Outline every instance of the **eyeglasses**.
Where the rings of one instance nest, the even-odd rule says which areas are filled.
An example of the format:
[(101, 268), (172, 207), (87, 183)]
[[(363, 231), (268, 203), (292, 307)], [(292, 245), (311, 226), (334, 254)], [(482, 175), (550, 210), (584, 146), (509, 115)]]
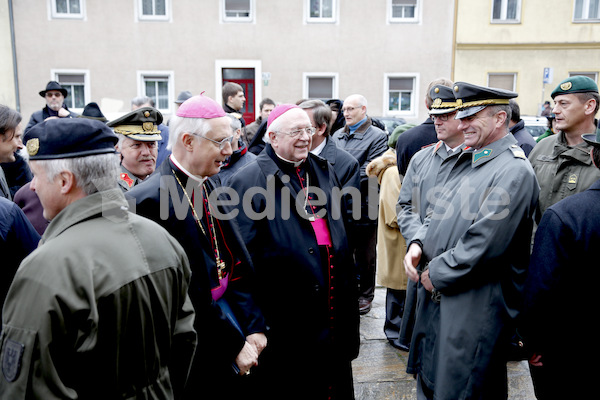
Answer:
[(449, 113), (445, 114), (435, 115), (430, 115), (430, 117), (434, 123), (437, 119), (443, 122), (449, 121), (447, 120), (452, 119), (449, 117), (454, 117), (456, 113)]
[(354, 110), (354, 109), (361, 108), (359, 107), (345, 107), (341, 109), (342, 113), (350, 112)]
[(136, 142), (132, 143), (129, 147), (135, 150), (138, 150), (142, 148), (142, 146), (146, 146), (151, 149), (154, 149), (158, 147), (158, 145), (157, 141), (151, 141), (147, 142)]
[(214, 140), (199, 134), (194, 134), (194, 135), (207, 140), (213, 143), (218, 146), (220, 151), (224, 150), (227, 144), (231, 146), (234, 136), (229, 136), (219, 141)]
[(313, 136), (316, 131), (317, 130), (313, 127), (308, 127), (304, 128), (300, 128), (289, 132), (277, 131), (278, 133), (282, 133), (294, 138), (301, 134), (305, 132), (307, 133), (309, 137)]
[(58, 97), (62, 96), (62, 93), (58, 92), (52, 92), (54, 93), (48, 92), (46, 94), (45, 92), (45, 97)]

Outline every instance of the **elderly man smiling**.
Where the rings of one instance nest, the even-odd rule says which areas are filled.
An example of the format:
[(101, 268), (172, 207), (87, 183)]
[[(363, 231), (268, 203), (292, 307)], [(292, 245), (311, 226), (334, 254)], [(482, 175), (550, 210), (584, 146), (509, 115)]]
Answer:
[[(239, 226), (251, 256), (256, 272), (256, 299), (270, 329), (267, 334), (269, 345), (261, 356), (261, 361), (256, 370), (257, 385), (262, 399), (278, 399), (288, 397), (293, 389), (293, 397), (308, 399), (354, 399), (352, 378), (351, 361), (358, 353), (358, 315), (356, 273), (349, 253), (343, 219), (334, 217), (336, 202), (331, 193), (342, 187), (332, 167), (326, 160), (309, 153), (312, 137), (315, 131), (306, 112), (296, 105), (284, 104), (275, 108), (269, 115), (267, 130), (269, 141), (256, 159), (233, 176), (231, 185), (244, 200), (237, 209)], [(267, 197), (258, 194), (249, 199), (248, 193), (257, 188), (269, 192)]]

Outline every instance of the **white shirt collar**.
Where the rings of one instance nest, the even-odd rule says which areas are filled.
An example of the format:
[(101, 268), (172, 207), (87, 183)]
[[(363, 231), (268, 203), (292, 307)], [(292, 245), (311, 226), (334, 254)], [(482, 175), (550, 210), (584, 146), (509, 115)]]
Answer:
[(170, 155), (170, 160), (185, 174), (190, 178), (193, 179), (202, 184), (207, 178), (208, 177), (197, 176), (192, 174), (188, 171), (178, 162), (173, 154)]

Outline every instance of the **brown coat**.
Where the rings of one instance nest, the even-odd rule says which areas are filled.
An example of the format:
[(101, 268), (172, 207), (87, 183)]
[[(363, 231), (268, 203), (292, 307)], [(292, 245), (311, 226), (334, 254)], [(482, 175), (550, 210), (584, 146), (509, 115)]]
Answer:
[(401, 234), (397, 223), (396, 206), (400, 192), (401, 184), (396, 163), (396, 157), (394, 149), (389, 149), (381, 156), (373, 160), (367, 167), (367, 175), (377, 177), (380, 186), (379, 209), (377, 240), (377, 283), (387, 288), (398, 290), (406, 290), (407, 278), (403, 265), (403, 261), (406, 251), (406, 245), (405, 240)]

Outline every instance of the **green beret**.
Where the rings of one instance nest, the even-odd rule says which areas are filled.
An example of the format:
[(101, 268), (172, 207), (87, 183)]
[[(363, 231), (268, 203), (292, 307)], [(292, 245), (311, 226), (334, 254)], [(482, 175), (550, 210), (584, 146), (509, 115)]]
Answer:
[(573, 76), (561, 81), (551, 94), (551, 98), (554, 99), (558, 95), (577, 93), (594, 92), (598, 93), (598, 87), (596, 83), (591, 78), (584, 76)]
[(143, 141), (157, 141), (162, 139), (161, 131), (156, 128), (163, 120), (162, 114), (156, 109), (152, 107), (141, 107), (115, 120), (109, 122), (107, 125), (113, 128), (114, 132), (125, 136), (134, 140)]
[(388, 141), (388, 145), (391, 149), (396, 147), (396, 143), (399, 136), (401, 134), (407, 130), (412, 128), (416, 126), (417, 125), (405, 123), (407, 124), (403, 124), (396, 127), (390, 136)]
[(23, 139), (30, 160), (43, 160), (82, 157), (116, 152), (115, 148), (118, 138), (106, 124), (97, 120), (73, 118), (61, 118), (48, 120), (34, 126), (28, 130)]

